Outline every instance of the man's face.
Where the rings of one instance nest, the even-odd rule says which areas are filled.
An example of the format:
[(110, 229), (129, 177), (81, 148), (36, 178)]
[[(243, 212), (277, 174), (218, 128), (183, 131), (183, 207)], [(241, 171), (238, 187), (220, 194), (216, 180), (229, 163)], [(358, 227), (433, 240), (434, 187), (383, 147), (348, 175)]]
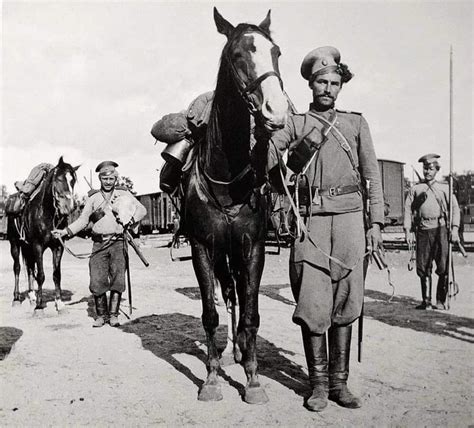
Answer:
[(111, 191), (114, 187), (116, 182), (116, 178), (115, 175), (110, 175), (106, 176), (99, 176), (101, 184), (102, 189), (107, 192)]
[(437, 167), (433, 164), (424, 164), (423, 169), (423, 171), (424, 177), (426, 181), (430, 181), (434, 179), (438, 171)]
[(311, 84), (310, 86), (312, 90), (313, 94), (313, 103), (318, 107), (325, 108), (329, 108), (333, 107), (342, 86), (341, 75), (334, 72), (329, 73), (317, 76)]

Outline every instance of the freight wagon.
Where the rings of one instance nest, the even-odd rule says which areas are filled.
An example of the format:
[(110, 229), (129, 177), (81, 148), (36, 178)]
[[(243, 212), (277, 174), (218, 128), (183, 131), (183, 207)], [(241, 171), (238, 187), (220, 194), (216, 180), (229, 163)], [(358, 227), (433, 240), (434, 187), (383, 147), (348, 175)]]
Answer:
[(173, 219), (177, 210), (177, 205), (178, 201), (167, 194), (162, 192), (158, 192), (135, 196), (144, 205), (147, 210), (147, 215), (141, 220), (140, 233), (144, 234), (159, 233), (168, 233), (173, 231)]

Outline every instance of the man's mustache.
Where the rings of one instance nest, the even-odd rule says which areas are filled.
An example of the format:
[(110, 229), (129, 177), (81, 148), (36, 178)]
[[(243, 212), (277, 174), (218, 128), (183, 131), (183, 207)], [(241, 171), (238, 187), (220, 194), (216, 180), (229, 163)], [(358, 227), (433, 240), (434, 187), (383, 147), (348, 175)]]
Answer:
[(329, 94), (325, 94), (327, 93), (323, 94), (322, 94), (317, 97), (319, 98), (323, 97), (333, 99), (335, 98), (333, 97)]

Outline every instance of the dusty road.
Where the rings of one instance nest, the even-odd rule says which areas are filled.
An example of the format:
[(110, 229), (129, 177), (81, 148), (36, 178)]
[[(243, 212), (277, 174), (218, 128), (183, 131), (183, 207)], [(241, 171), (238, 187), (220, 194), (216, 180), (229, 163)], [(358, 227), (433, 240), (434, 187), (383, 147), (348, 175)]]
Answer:
[[(474, 253), (467, 260), (455, 255), (456, 278), (462, 289), (449, 312), (415, 310), (414, 306), (419, 303), (419, 289), (416, 274), (407, 271), (408, 253), (388, 253), (395, 293), (392, 302), (387, 302), (392, 292), (387, 282), (387, 274), (374, 266), (370, 268), (366, 284), (365, 329), (362, 365), (357, 363), (357, 336), (354, 328), (350, 382), (351, 388), (363, 398), (363, 408), (355, 410), (344, 409), (333, 403), (321, 414), (307, 412), (302, 401), (309, 391), (299, 328), (290, 321), (294, 307), (288, 283), (288, 249), (278, 255), (267, 255), (260, 297), (261, 326), (258, 337), (260, 378), (271, 401), (258, 407), (245, 404), (239, 396), (246, 382), (243, 370), (238, 364), (222, 368), (221, 377), (224, 400), (213, 403), (197, 402), (197, 392), (205, 378), (205, 337), (200, 320), (200, 303), (197, 285), (190, 262), (171, 262), (168, 248), (160, 247), (162, 240), (144, 241), (143, 251), (151, 264), (147, 269), (132, 255), (133, 304), (135, 309), (131, 321), (121, 315), (122, 327), (92, 329), (92, 301), (88, 288), (87, 261), (75, 259), (67, 253), (63, 259), (63, 294), (67, 303), (65, 311), (57, 315), (52, 300), (51, 256), (46, 255), (47, 277), (45, 286), (48, 305), (42, 317), (34, 317), (27, 299), (20, 307), (11, 308), (13, 278), (8, 242), (0, 241), (0, 377), (0, 427), (71, 426), (290, 426), (445, 426), (462, 427), (474, 424), (473, 409), (474, 314), (473, 303)], [(69, 245), (76, 252), (88, 251), (89, 242), (76, 238)], [(226, 331), (224, 307), (220, 306), (221, 321), (220, 344), (224, 344)], [(21, 282), (22, 290), (26, 289), (26, 278), (22, 273)]]

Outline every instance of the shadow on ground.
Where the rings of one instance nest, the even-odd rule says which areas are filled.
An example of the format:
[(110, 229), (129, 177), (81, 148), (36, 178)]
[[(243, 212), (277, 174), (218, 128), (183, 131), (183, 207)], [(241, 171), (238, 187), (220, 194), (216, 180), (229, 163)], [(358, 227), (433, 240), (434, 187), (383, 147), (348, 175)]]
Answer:
[[(44, 304), (55, 301), (55, 290), (53, 289), (49, 289), (43, 288), (43, 300)], [(63, 302), (66, 302), (71, 301), (73, 294), (70, 290), (64, 289), (61, 290), (61, 295)], [(22, 291), (20, 294), (20, 302), (22, 302), (26, 299), (28, 299), (28, 291)]]
[[(391, 294), (366, 289), (364, 296), (374, 300), (364, 301), (364, 312), (365, 316), (392, 326), (411, 329), (416, 331), (425, 332), (442, 336), (446, 336), (474, 344), (474, 319), (452, 315), (449, 311), (429, 310), (418, 310), (414, 308), (421, 302), (408, 296), (394, 296), (389, 303)], [(294, 301), (288, 299), (281, 295), (280, 290), (288, 288), (290, 284), (273, 284), (261, 286), (259, 293), (287, 305), (295, 306)], [(176, 289), (181, 293), (192, 299), (200, 300), (200, 292), (198, 287)]]
[[(199, 389), (205, 381), (196, 377), (191, 370), (173, 356), (177, 354), (187, 354), (198, 358), (205, 365), (207, 357), (203, 347), (206, 343), (205, 333), (200, 319), (192, 316), (178, 313), (154, 315), (139, 318), (120, 327), (124, 332), (136, 334), (141, 339), (143, 347), (167, 362), (180, 372), (189, 378)], [(291, 355), (291, 352), (277, 347), (259, 336), (257, 338), (259, 373), (276, 381), (303, 397), (308, 391), (308, 379), (302, 368), (281, 354)], [(220, 324), (217, 334), (217, 346), (221, 351), (225, 348), (227, 333), (227, 327)], [(245, 386), (234, 380), (221, 370), (219, 375), (242, 395)]]
[(365, 301), (364, 306), (364, 312), (365, 316), (387, 324), (393, 326), (444, 336), (450, 337), (470, 343), (474, 343), (474, 319), (452, 315), (448, 311), (428, 310), (418, 310), (414, 308), (421, 302), (408, 296), (394, 296), (389, 303), (390, 295), (385, 293), (373, 290), (365, 290), (365, 296), (375, 300)]
[(5, 359), (5, 358), (10, 352), (12, 348), (22, 335), (23, 331), (19, 329), (12, 327), (0, 327), (0, 361)]

